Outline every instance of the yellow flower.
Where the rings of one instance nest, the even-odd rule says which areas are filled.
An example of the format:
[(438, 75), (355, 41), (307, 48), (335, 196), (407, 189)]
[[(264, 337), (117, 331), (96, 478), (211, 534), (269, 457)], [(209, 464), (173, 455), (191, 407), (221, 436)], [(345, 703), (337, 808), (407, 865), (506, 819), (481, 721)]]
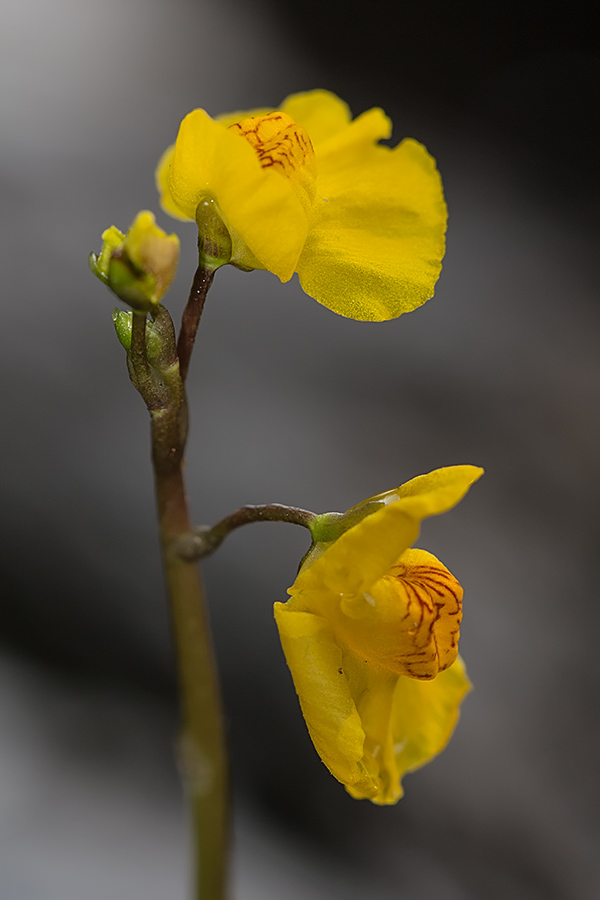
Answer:
[(421, 305), (432, 296), (443, 258), (446, 212), (441, 183), (434, 161), (422, 145), (408, 138), (392, 149), (378, 142), (391, 135), (391, 122), (381, 109), (374, 108), (352, 120), (348, 106), (331, 92), (319, 90), (289, 96), (277, 111), (261, 109), (224, 116), (215, 121), (199, 108), (185, 116), (175, 144), (164, 153), (156, 173), (163, 208), (176, 217), (194, 220), (200, 201), (215, 201), (233, 242), (230, 262), (244, 269), (261, 268), (274, 272), (284, 283), (297, 271), (304, 291), (338, 314), (356, 319), (378, 321), (394, 318)]
[(89, 259), (91, 269), (120, 299), (137, 311), (144, 312), (156, 309), (161, 298), (169, 287), (176, 273), (179, 255), (179, 238), (174, 234), (168, 235), (156, 224), (154, 215), (148, 211), (141, 211), (125, 235), (113, 225), (102, 234), (103, 246), (99, 255), (92, 253)]
[[(348, 522), (359, 520), (333, 541), (317, 541), (301, 568), (286, 603), (275, 603), (274, 612), (282, 644), (312, 741), (326, 766), (354, 798), (368, 798), (379, 804), (395, 803), (402, 795), (401, 777), (426, 763), (444, 748), (456, 724), (460, 702), (471, 687), (457, 651), (463, 590), (447, 568), (430, 553), (409, 548), (417, 537), (421, 518), (447, 511), (459, 501), (484, 470), (469, 465), (442, 468), (416, 478), (397, 489), (370, 499), (347, 513)], [(327, 523), (335, 518), (318, 517), (315, 534), (327, 538)]]

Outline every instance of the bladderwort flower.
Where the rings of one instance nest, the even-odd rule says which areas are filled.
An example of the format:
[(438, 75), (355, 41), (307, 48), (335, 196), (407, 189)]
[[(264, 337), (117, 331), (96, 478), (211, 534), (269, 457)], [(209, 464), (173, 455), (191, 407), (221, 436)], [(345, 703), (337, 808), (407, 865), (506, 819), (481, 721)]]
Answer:
[(100, 255), (90, 254), (89, 261), (91, 271), (124, 302), (139, 312), (149, 312), (157, 309), (160, 300), (171, 284), (176, 272), (179, 256), (179, 238), (174, 234), (168, 235), (156, 224), (154, 215), (148, 211), (140, 211), (125, 235), (113, 225), (102, 233), (103, 246)]
[(274, 611), (281, 641), (312, 741), (326, 766), (354, 798), (367, 798), (378, 804), (394, 804), (402, 795), (402, 775), (423, 766), (445, 747), (457, 721), (460, 703), (470, 687), (463, 662), (457, 654), (463, 590), (456, 579), (436, 557), (421, 549), (411, 549), (423, 518), (445, 512), (457, 503), (484, 471), (475, 466), (456, 466), (439, 469), (410, 481), (396, 489), (367, 500), (344, 515), (327, 514), (318, 518), (311, 528), (315, 542), (302, 565), (286, 603), (275, 603)]
[(441, 181), (433, 159), (422, 145), (409, 138), (392, 148), (379, 142), (391, 136), (391, 122), (381, 109), (374, 108), (353, 119), (346, 103), (330, 92), (319, 90), (288, 96), (278, 110), (260, 109), (212, 118), (198, 108), (183, 118), (175, 144), (164, 153), (156, 172), (163, 209), (179, 219), (195, 220), (202, 204), (216, 208), (232, 239), (227, 261), (243, 269), (266, 268), (286, 283), (296, 271), (304, 291), (336, 313), (359, 320), (380, 321), (394, 318), (423, 304), (433, 294), (445, 248), (446, 209)]

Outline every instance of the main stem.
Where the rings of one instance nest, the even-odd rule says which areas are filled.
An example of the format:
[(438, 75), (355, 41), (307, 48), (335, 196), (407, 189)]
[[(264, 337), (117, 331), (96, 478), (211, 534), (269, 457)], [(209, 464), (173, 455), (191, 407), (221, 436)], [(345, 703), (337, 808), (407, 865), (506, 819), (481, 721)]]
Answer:
[(181, 465), (176, 463), (171, 469), (156, 467), (155, 474), (164, 563), (172, 619), (180, 689), (183, 724), (181, 748), (181, 762), (189, 793), (194, 836), (195, 886), (194, 900), (222, 900), (226, 897), (229, 831), (229, 803), (228, 776), (222, 707), (202, 584), (197, 563), (185, 561), (171, 550), (174, 540), (191, 529)]
[(152, 451), (163, 557), (177, 662), (183, 729), (180, 751), (181, 766), (187, 784), (191, 806), (195, 863), (194, 900), (225, 900), (227, 889), (229, 835), (230, 831), (228, 769), (222, 706), (202, 583), (197, 563), (181, 558), (174, 549), (179, 538), (191, 530), (183, 476), (183, 462), (186, 437), (186, 417), (183, 381), (177, 377), (170, 379), (170, 399), (159, 409), (151, 409), (152, 433)]

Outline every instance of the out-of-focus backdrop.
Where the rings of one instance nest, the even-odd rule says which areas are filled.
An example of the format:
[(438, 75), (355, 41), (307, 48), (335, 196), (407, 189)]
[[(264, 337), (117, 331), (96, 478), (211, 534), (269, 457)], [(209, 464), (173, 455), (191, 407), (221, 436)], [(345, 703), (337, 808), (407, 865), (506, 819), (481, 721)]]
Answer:
[(425, 524), (420, 543), (441, 557), (466, 588), (462, 650), (475, 686), (447, 752), (405, 782), (406, 796), (394, 809), (351, 800), (322, 766), (306, 733), (272, 619), (272, 602), (283, 598), (306, 546), (304, 532), (281, 525), (257, 525), (234, 534), (204, 567), (229, 719), (236, 798), (235, 900), (371, 898), (375, 900), (594, 900), (600, 893), (598, 810), (599, 697), (597, 553), (600, 368), (597, 281), (597, 144), (591, 121), (600, 75), (589, 24), (578, 4), (371, 1), (359, 15), (341, 0), (290, 5), (230, 0), (25, 0), (5, 4), (0, 38), (2, 234), (0, 369), (2, 400), (0, 663), (0, 897), (4, 900), (184, 900), (187, 880), (185, 813), (172, 755), (177, 723), (173, 668), (155, 529), (145, 410), (129, 382), (111, 323), (112, 298), (87, 270), (87, 256), (110, 223), (126, 229), (139, 208), (150, 208), (183, 238), (182, 264), (167, 305), (179, 317), (194, 267), (195, 227), (171, 222), (158, 208), (152, 171), (185, 113), (198, 105), (216, 113), (279, 102), (290, 92), (324, 86), (348, 100), (355, 114), (379, 104), (393, 117), (395, 142), (407, 134), (424, 142), (439, 161), (450, 210), (447, 256), (435, 299), (394, 323), (371, 325), (342, 320), (303, 295), (296, 281), (284, 286), (268, 274), (223, 270), (211, 292), (190, 377), (192, 424), (187, 471), (197, 521), (211, 522), (243, 503), (279, 501), (322, 510), (339, 509), (440, 465), (482, 464), (488, 473), (455, 512)]

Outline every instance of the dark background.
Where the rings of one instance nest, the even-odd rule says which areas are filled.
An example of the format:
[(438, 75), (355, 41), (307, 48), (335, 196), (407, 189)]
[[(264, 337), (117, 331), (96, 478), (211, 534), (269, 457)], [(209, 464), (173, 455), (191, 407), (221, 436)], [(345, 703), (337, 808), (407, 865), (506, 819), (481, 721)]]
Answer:
[(242, 503), (280, 501), (320, 510), (340, 509), (434, 467), (459, 463), (484, 465), (487, 475), (453, 513), (425, 523), (420, 544), (440, 556), (466, 588), (462, 651), (475, 684), (453, 741), (438, 761), (405, 780), (406, 796), (394, 809), (351, 800), (323, 767), (310, 744), (277, 639), (271, 604), (284, 596), (306, 544), (303, 532), (280, 525), (257, 525), (234, 535), (204, 567), (228, 712), (237, 803), (236, 900), (373, 897), (377, 900), (592, 900), (598, 896), (598, 635), (597, 550), (600, 367), (596, 262), (598, 202), (596, 111), (600, 66), (585, 5), (386, 2), (373, 0), (358, 11), (341, 2), (243, 5), (232, 0), (22, 1), (3, 12), (1, 51), (2, 320), (0, 358), (2, 405), (0, 660), (0, 895), (3, 900), (183, 899), (186, 880), (186, 821), (172, 753), (177, 724), (173, 671), (155, 528), (145, 410), (129, 383), (110, 319), (112, 299), (88, 272), (86, 258), (109, 223), (125, 229), (140, 208), (150, 208), (183, 238), (182, 264), (167, 305), (179, 317), (194, 265), (194, 228), (159, 213), (152, 171), (185, 113), (198, 105), (216, 113), (279, 102), (290, 92), (324, 86), (348, 100), (354, 113), (381, 104), (394, 120), (394, 142), (409, 134), (424, 142), (439, 162), (450, 210), (447, 256), (435, 299), (399, 321), (374, 325), (342, 320), (267, 273), (220, 272), (210, 296), (190, 380), (192, 431), (187, 458), (190, 494), (197, 521), (212, 522)]

